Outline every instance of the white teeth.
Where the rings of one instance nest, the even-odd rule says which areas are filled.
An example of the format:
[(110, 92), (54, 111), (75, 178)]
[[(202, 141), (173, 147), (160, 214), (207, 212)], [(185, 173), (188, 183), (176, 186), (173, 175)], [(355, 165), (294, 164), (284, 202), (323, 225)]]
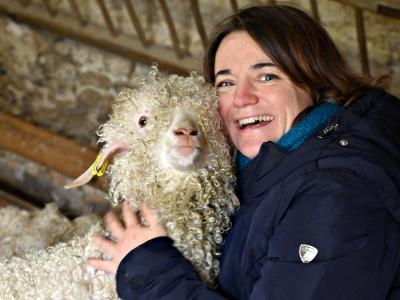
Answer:
[(251, 117), (248, 118), (239, 120), (239, 125), (243, 127), (243, 126), (257, 122), (268, 121), (268, 122), (273, 120), (274, 118), (274, 116), (270, 115), (261, 115), (257, 116)]

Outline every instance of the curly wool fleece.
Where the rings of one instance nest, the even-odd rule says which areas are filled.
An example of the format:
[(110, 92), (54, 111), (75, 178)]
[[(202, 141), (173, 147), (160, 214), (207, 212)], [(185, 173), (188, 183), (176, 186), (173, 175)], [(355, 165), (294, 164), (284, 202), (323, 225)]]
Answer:
[(116, 292), (114, 276), (91, 269), (85, 269), (86, 260), (90, 256), (99, 256), (100, 254), (91, 243), (91, 237), (94, 231), (100, 231), (100, 226), (95, 224), (100, 222), (101, 218), (93, 214), (85, 215), (70, 221), (59, 212), (55, 204), (48, 204), (43, 210), (27, 211), (11, 206), (0, 209), (0, 300), (34, 300), (61, 299), (65, 300), (86, 299), (118, 299)]
[(94, 214), (89, 214), (78, 217), (71, 221), (58, 211), (58, 207), (53, 203), (49, 203), (42, 209), (30, 211), (10, 205), (0, 209), (0, 260), (16, 256), (20, 256), (30, 252), (42, 249), (60, 242), (67, 242), (75, 235), (83, 236), (88, 232), (91, 226), (101, 221), (100, 217)]
[[(223, 233), (230, 228), (230, 216), (238, 204), (233, 188), (235, 178), (232, 173), (232, 163), (227, 141), (221, 130), (221, 122), (217, 109), (217, 98), (214, 90), (199, 76), (182, 77), (177, 75), (163, 76), (154, 67), (149, 75), (139, 80), (137, 89), (124, 89), (116, 99), (110, 119), (99, 130), (99, 142), (105, 142), (105, 148), (121, 141), (126, 144), (126, 149), (115, 157), (108, 171), (110, 182), (109, 196), (114, 203), (124, 199), (134, 208), (139, 208), (142, 203), (146, 203), (157, 215), (166, 228), (169, 236), (174, 240), (174, 244), (194, 266), (205, 281), (212, 283), (219, 272), (218, 252), (223, 240)], [(191, 121), (198, 134), (204, 141), (200, 150), (200, 159), (189, 168), (184, 170), (164, 162), (167, 151), (168, 137), (173, 129), (172, 124), (176, 115), (183, 112), (183, 123)], [(146, 119), (145, 127), (141, 122), (144, 115)]]

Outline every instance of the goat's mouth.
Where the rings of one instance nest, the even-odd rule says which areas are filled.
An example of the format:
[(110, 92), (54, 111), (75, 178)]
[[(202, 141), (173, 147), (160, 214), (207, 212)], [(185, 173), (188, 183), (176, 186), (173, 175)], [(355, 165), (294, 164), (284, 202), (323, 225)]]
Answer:
[(204, 149), (200, 147), (196, 146), (180, 145), (176, 145), (171, 147), (167, 154), (167, 158), (171, 167), (175, 169), (180, 171), (187, 172), (193, 171), (203, 165), (205, 155), (204, 154)]
[(200, 152), (201, 148), (200, 147), (192, 146), (174, 146), (172, 149), (172, 150), (176, 157), (177, 156), (185, 157), (186, 158), (195, 155), (195, 154)]

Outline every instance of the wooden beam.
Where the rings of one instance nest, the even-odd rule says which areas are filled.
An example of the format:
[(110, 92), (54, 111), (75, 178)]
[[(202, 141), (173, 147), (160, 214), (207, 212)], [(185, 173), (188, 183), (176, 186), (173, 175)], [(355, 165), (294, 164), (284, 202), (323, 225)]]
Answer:
[(359, 8), (371, 11), (374, 11), (374, 9), (373, 5), (367, 4), (369, 3), (364, 3), (362, 0), (361, 2), (358, 0), (333, 0), (333, 2), (337, 2), (346, 5), (356, 8)]
[(202, 42), (203, 48), (206, 48), (207, 44), (208, 44), (207, 39), (207, 35), (205, 31), (204, 24), (201, 15), (199, 7), (198, 0), (190, 0), (191, 9), (195, 20), (196, 26), (200, 36)]
[[(389, 8), (387, 9), (391, 11), (396, 11), (400, 10), (400, 2), (394, 4), (394, 1), (389, 2), (384, 0), (380, 1), (374, 0), (376, 1), (366, 0), (330, 0), (332, 1), (344, 4), (350, 6), (354, 8), (357, 8), (371, 12), (378, 13), (382, 13), (378, 10), (382, 10), (382, 6), (383, 7)], [(393, 17), (390, 13), (387, 14), (383, 13), (383, 14), (388, 16)]]
[(36, 210), (39, 208), (37, 207), (31, 203), (20, 198), (14, 195), (9, 193), (2, 190), (0, 190), (0, 208), (5, 206), (12, 205), (28, 210)]
[(170, 73), (174, 73), (182, 75), (188, 75), (190, 71), (196, 71), (200, 72), (201, 61), (201, 57), (196, 57), (186, 56), (181, 58), (177, 58), (173, 50), (168, 47), (153, 45), (146, 48), (142, 44), (136, 37), (125, 34), (120, 34), (115, 37), (109, 35), (104, 28), (89, 24), (83, 27), (76, 18), (64, 14), (60, 11), (55, 18), (51, 18), (47, 13), (43, 11), (43, 7), (31, 3), (28, 7), (23, 7), (14, 1), (4, 0), (0, 0), (0, 13), (8, 16), (17, 21), (29, 24), (42, 29), (80, 41), (127, 58), (135, 62), (139, 62), (150, 65), (156, 61), (161, 69)]
[(370, 71), (368, 57), (368, 53), (366, 37), (363, 10), (359, 8), (355, 8), (355, 18), (357, 37), (358, 44), (359, 48), (360, 60), (361, 65), (363, 74), (368, 75), (370, 75)]
[[(98, 150), (80, 145), (73, 141), (36, 126), (17, 118), (4, 113), (0, 111), (0, 148), (6, 149), (31, 160), (49, 167), (61, 173), (74, 178), (83, 173), (91, 164), (95, 160)], [(105, 187), (104, 182), (96, 181), (96, 186), (101, 188)]]
[(398, 19), (400, 19), (400, 8), (396, 8), (381, 4), (378, 4), (377, 7), (377, 11), (378, 13), (386, 16), (391, 17)]
[(31, 0), (20, 0), (18, 1), (22, 4), (20, 5), (27, 6), (30, 4)]
[(146, 37), (142, 26), (132, 3), (131, 4), (131, 0), (124, 0), (125, 4), (125, 5), (127, 8), (128, 13), (132, 23), (137, 33), (138, 37), (141, 42), (143, 46), (147, 47), (149, 44), (149, 42)]
[(179, 58), (183, 58), (183, 53), (180, 47), (180, 44), (178, 35), (171, 15), (169, 9), (165, 0), (159, 0), (160, 6), (165, 18), (169, 31), (173, 46), (174, 49), (177, 57)]

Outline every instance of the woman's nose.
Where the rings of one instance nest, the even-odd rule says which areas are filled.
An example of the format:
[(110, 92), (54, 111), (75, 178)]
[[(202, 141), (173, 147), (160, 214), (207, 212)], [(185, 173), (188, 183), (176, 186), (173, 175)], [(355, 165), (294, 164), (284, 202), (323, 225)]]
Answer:
[(256, 104), (258, 101), (258, 97), (257, 97), (253, 86), (251, 82), (247, 81), (242, 81), (244, 82), (237, 83), (235, 92), (234, 97), (234, 101), (233, 101), (236, 106), (240, 107), (248, 105)]

